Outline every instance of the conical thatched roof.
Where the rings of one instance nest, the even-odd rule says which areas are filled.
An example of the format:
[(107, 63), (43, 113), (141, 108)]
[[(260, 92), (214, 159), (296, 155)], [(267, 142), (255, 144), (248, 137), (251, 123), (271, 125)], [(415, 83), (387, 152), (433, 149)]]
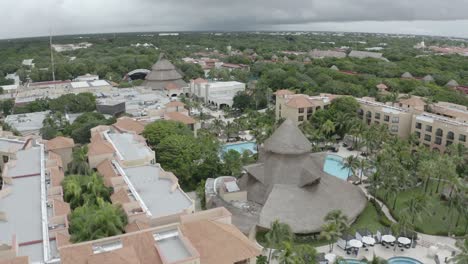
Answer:
[(264, 144), (264, 149), (271, 152), (281, 154), (292, 154), (292, 155), (305, 153), (310, 152), (312, 146), (310, 142), (293, 122), (292, 120), (286, 119), (274, 133), (271, 137), (266, 140)]
[(412, 74), (408, 72), (404, 72), (406, 73), (403, 73), (401, 77), (404, 78), (413, 78)]
[(147, 74), (144, 85), (153, 89), (158, 90), (163, 90), (168, 83), (173, 83), (179, 88), (188, 86), (183, 80), (183, 76), (170, 61), (164, 58), (160, 58), (152, 67), (151, 72)]
[(446, 86), (453, 87), (459, 86), (458, 82), (452, 79), (452, 80), (449, 81), (446, 85)]
[(431, 82), (435, 80), (434, 79), (431, 75), (426, 75), (423, 79), (423, 81), (427, 82)]
[(329, 68), (332, 70), (339, 71), (339, 68), (335, 65), (334, 65)]

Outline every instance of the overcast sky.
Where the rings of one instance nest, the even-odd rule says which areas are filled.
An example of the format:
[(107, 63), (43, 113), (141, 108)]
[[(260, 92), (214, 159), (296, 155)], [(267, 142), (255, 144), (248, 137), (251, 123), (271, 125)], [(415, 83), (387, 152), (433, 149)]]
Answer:
[(3, 12), (0, 18), (0, 39), (10, 38), (48, 35), (51, 29), (54, 35), (68, 34), (144, 31), (239, 30), (312, 30), (378, 32), (438, 35), (468, 37), (468, 0), (0, 0), (0, 8)]

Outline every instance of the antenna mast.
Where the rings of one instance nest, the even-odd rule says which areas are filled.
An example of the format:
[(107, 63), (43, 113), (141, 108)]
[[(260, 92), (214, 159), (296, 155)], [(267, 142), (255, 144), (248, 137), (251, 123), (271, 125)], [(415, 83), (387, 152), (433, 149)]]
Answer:
[(55, 71), (54, 58), (53, 54), (52, 37), (52, 32), (50, 32), (50, 36), (49, 40), (50, 44), (50, 50), (51, 62), (52, 72), (52, 76), (54, 83), (55, 86), (55, 80), (56, 82), (55, 75)]

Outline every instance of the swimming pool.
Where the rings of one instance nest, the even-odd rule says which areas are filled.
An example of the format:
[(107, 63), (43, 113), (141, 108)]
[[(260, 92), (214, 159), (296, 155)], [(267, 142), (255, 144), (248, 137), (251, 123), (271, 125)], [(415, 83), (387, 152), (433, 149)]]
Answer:
[(394, 257), (389, 259), (388, 260), (388, 264), (423, 264), (423, 263), (415, 259), (407, 257)]
[(327, 155), (324, 165), (323, 170), (327, 173), (343, 180), (347, 180), (351, 173), (349, 169), (341, 167), (343, 166), (343, 158), (339, 156), (335, 155)]
[(227, 144), (222, 146), (222, 150), (221, 148), (222, 153), (226, 153), (227, 152), (230, 150), (234, 150), (242, 154), (245, 150), (248, 150), (255, 154), (257, 151), (256, 143), (254, 142), (242, 142), (244, 143)]

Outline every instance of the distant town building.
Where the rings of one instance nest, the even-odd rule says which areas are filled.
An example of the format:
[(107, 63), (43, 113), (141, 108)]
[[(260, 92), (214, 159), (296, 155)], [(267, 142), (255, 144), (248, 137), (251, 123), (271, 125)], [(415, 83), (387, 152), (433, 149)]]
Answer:
[(401, 77), (402, 78), (410, 79), (414, 78), (412, 74), (408, 72), (406, 72), (402, 74)]
[(19, 114), (8, 115), (5, 119), (5, 123), (9, 125), (14, 129), (18, 131), (22, 136), (35, 135), (39, 135), (40, 130), (43, 126), (43, 122), (46, 117), (49, 113), (49, 111), (44, 111), (42, 112), (38, 112)]
[(80, 49), (85, 49), (90, 47), (94, 44), (87, 42), (80, 42), (82, 43), (72, 44), (53, 44), (52, 47), (56, 52), (61, 52), (72, 51)]
[(325, 50), (317, 50), (315, 49), (309, 52), (309, 56), (313, 59), (332, 58), (344, 58), (346, 57), (346, 53), (341, 51)]
[(349, 54), (348, 56), (352, 58), (357, 58), (361, 59), (366, 58), (371, 58), (387, 60), (383, 57), (383, 54), (381, 53), (364, 51), (360, 51), (352, 50)]
[(432, 82), (434, 82), (434, 78), (430, 75), (425, 75), (427, 76), (424, 76), (422, 80), (427, 83)]
[(27, 66), (31, 68), (32, 68), (36, 65), (33, 63), (34, 59), (25, 59), (22, 61), (22, 65), (25, 66)]

